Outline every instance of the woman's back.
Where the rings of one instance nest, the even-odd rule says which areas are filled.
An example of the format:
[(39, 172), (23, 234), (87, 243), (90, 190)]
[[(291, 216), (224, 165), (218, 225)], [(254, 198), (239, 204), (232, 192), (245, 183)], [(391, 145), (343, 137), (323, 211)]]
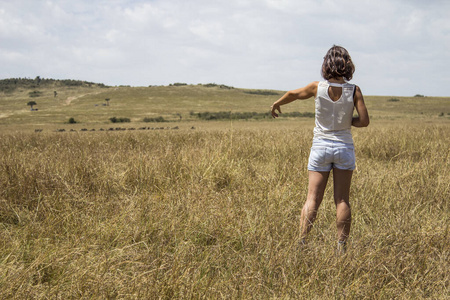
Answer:
[[(353, 97), (355, 89), (355, 85), (347, 83), (339, 84), (326, 81), (322, 81), (318, 83), (317, 92), (315, 100), (315, 122), (316, 126), (314, 130), (314, 134), (315, 138), (337, 140), (346, 143), (352, 143), (352, 139), (350, 129), (351, 129), (354, 106), (354, 101)], [(339, 95), (339, 91), (337, 89), (337, 93), (333, 93), (333, 100), (330, 96), (329, 91), (332, 89), (341, 88), (340, 98), (335, 98), (336, 94)]]

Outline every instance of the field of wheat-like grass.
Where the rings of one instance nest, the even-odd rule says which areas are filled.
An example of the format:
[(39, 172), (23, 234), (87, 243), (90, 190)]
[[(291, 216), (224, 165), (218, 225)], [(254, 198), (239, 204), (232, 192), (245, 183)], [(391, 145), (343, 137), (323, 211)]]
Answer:
[(342, 256), (335, 256), (336, 241), (335, 212), (330, 183), (306, 247), (298, 245), (299, 215), (306, 196), (308, 174), (306, 168), (312, 137), (310, 126), (276, 128), (276, 124), (249, 129), (111, 132), (59, 133), (50, 132), (34, 133), (22, 132), (0, 133), (0, 298), (46, 298), (50, 299), (109, 298), (145, 299), (198, 298), (218, 299), (225, 298), (263, 299), (284, 298), (326, 299), (343, 298), (368, 299), (408, 299), (415, 298), (448, 299), (450, 282), (449, 205), (450, 186), (449, 153), (450, 136), (446, 124), (415, 124), (410, 121), (403, 125), (389, 126), (377, 125), (354, 131), (357, 160), (351, 191), (353, 223), (348, 252)]

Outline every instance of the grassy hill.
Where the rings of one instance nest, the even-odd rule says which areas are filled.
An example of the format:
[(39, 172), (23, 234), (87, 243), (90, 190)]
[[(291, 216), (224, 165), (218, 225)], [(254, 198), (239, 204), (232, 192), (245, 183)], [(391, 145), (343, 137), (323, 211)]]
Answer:
[[(134, 87), (123, 86), (113, 87), (88, 82), (69, 80), (26, 80), (17, 86), (12, 79), (0, 80), (0, 126), (23, 128), (39, 126), (63, 126), (71, 118), (85, 126), (104, 126), (111, 123), (109, 118), (129, 118), (132, 126), (142, 123), (145, 118), (151, 119), (162, 118), (167, 121), (176, 122), (199, 121), (198, 113), (211, 112), (251, 113), (258, 114), (258, 119), (264, 119), (263, 113), (268, 113), (270, 105), (282, 95), (283, 91), (241, 89), (221, 85), (211, 84), (188, 85), (176, 84), (168, 86)], [(364, 96), (373, 121), (374, 120), (422, 119), (448, 120), (450, 112), (449, 108), (450, 98), (428, 97), (408, 97)], [(314, 101), (310, 100), (298, 101), (283, 108), (284, 117), (294, 112), (310, 115), (314, 113)], [(33, 112), (27, 104), (30, 101), (36, 101)]]

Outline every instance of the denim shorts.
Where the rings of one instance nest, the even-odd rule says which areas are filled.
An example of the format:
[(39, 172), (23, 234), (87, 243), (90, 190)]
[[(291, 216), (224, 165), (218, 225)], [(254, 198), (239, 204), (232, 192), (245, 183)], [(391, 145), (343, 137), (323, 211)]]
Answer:
[(315, 139), (311, 148), (308, 165), (308, 170), (312, 171), (325, 172), (331, 171), (332, 168), (335, 168), (345, 170), (355, 170), (355, 155), (354, 148), (353, 144), (349, 144), (338, 141), (328, 140), (321, 140)]

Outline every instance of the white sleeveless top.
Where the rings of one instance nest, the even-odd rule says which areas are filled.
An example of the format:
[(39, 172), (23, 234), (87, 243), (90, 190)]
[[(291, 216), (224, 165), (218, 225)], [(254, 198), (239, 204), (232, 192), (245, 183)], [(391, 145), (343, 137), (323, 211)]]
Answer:
[[(332, 83), (325, 81), (321, 81), (318, 85), (317, 94), (315, 100), (315, 118), (314, 139), (326, 139), (339, 141), (351, 144), (353, 143), (351, 132), (351, 128), (354, 106), (353, 96), (354, 96), (355, 85), (347, 83), (342, 84)], [(342, 95), (337, 101), (333, 101), (328, 94), (328, 90), (329, 86), (333, 86), (342, 87)]]

